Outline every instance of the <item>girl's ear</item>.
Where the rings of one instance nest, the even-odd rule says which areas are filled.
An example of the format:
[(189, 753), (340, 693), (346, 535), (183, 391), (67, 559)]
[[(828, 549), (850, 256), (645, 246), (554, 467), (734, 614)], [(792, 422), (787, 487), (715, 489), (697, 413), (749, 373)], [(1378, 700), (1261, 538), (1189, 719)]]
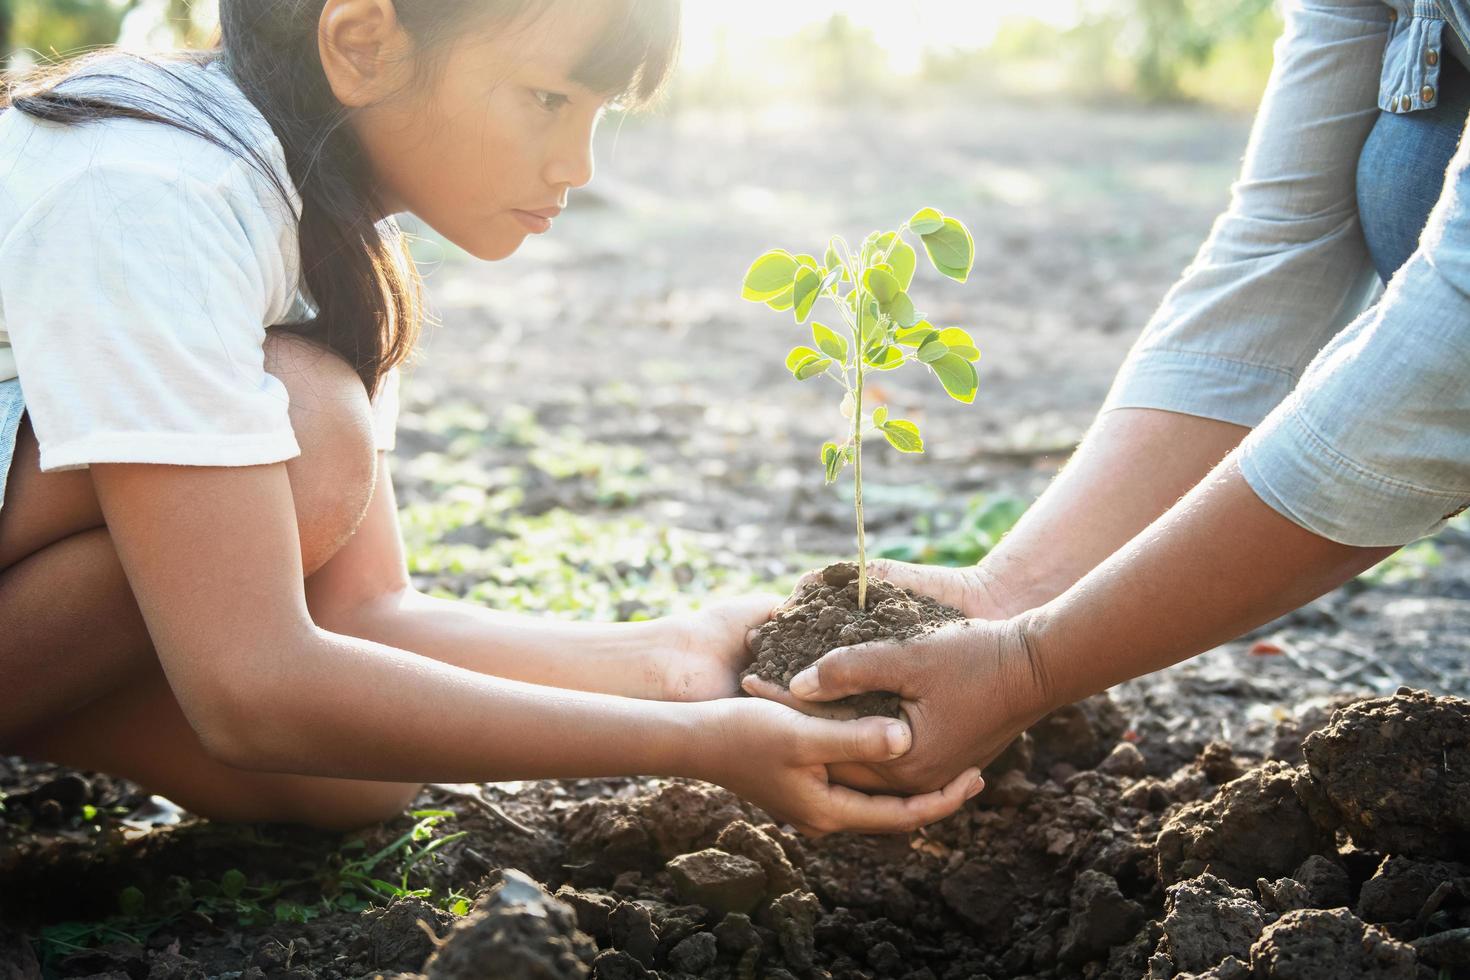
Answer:
[(321, 62), (330, 87), (340, 103), (349, 108), (359, 108), (376, 103), (394, 94), (403, 82), (411, 60), (412, 44), (397, 18), (393, 0), (326, 0), (318, 25), (318, 43)]

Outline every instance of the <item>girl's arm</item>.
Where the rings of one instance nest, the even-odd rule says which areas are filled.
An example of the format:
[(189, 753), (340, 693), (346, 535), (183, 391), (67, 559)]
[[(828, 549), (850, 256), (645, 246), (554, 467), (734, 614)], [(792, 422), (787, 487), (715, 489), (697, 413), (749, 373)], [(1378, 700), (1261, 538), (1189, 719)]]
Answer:
[(910, 745), (907, 727), (887, 719), (845, 723), (813, 719), (754, 698), (671, 705), (546, 688), (480, 674), (374, 642), (326, 632), (312, 622), (306, 606), (291, 492), (284, 465), (214, 467), (96, 464), (92, 476), (111, 537), (178, 702), (210, 755), (237, 768), (398, 781), (487, 781), (517, 778), (650, 773), (684, 775), (716, 781), (803, 828), (822, 830), (838, 825), (877, 830), (904, 830), (950, 813), (978, 786), (978, 770), (968, 769), (942, 792), (906, 799), (871, 797), (827, 783), (827, 762), (896, 758)]
[(462, 601), (430, 597), (415, 591), (409, 578), (386, 453), (379, 453), (373, 496), (360, 527), (330, 561), (306, 581), (306, 599), (313, 622), (325, 630), (397, 647), (449, 664), (508, 679), (569, 689), (659, 700), (702, 700), (738, 694), (738, 674), (750, 658), (743, 641), (748, 631), (766, 621), (780, 596), (750, 596), (714, 603), (703, 611), (640, 623), (587, 623), (510, 614)]

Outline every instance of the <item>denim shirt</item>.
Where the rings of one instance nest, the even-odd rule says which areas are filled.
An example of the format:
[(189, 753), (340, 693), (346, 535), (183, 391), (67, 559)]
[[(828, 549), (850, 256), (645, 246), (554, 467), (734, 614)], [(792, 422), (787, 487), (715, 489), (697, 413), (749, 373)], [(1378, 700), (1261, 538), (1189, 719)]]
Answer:
[(1447, 54), (1470, 66), (1470, 57), (1464, 44), (1465, 28), (1469, 26), (1470, 0), (1391, 0), (1388, 5), (1389, 29), (1380, 78), (1378, 105), (1382, 111), (1401, 113), (1432, 107), (1437, 104), (1438, 83), (1442, 59)]
[(1238, 454), (1242, 475), (1262, 500), (1297, 524), (1334, 541), (1357, 546), (1396, 546), (1435, 530), (1470, 503), (1470, 139), (1456, 152), (1416, 250), (1383, 288), (1369, 256), (1357, 212), (1356, 169), (1362, 147), (1382, 112), (1409, 113), (1437, 105), (1439, 74), (1447, 51), (1464, 50), (1470, 0), (1290, 0), (1274, 66), (1230, 201), (1190, 266), (1166, 296), (1120, 370), (1103, 408), (1154, 408), (1217, 419), (1252, 428)]

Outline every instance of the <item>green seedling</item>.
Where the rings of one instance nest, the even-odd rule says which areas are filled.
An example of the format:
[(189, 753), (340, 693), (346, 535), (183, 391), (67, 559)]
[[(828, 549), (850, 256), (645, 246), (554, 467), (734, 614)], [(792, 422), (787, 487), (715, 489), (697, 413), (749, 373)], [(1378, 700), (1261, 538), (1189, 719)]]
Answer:
[(963, 284), (974, 265), (974, 241), (965, 224), (930, 207), (913, 214), (897, 231), (869, 233), (856, 253), (840, 235), (830, 238), (821, 262), (815, 256), (776, 249), (765, 252), (750, 266), (743, 283), (742, 298), (781, 311), (791, 311), (798, 324), (807, 324), (820, 298), (828, 299), (841, 317), (845, 332), (811, 321), (812, 346), (798, 345), (787, 354), (786, 365), (798, 382), (820, 377), (831, 378), (843, 388), (842, 413), (852, 426), (844, 442), (825, 442), (820, 455), (829, 485), (849, 463), (853, 466), (859, 573), (858, 607), (866, 610), (867, 573), (862, 484), (862, 448), (865, 433), (879, 433), (901, 453), (923, 453), (923, 442), (918, 426), (909, 419), (890, 418), (886, 405), (864, 412), (864, 381), (867, 371), (891, 371), (913, 361), (926, 365), (951, 397), (966, 404), (974, 402), (978, 381), (975, 363), (981, 355), (969, 333), (958, 327), (938, 328), (926, 320), (908, 293), (917, 266), (917, 250), (904, 239), (905, 233), (917, 236), (936, 271)]

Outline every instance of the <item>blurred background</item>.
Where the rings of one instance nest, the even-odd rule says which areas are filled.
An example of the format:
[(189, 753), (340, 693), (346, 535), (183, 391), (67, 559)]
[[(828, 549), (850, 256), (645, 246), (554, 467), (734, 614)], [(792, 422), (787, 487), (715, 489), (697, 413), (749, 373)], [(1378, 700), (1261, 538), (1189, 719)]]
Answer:
[[(1254, 103), (1270, 67), (1270, 46), (1281, 25), (1272, 0), (1053, 0), (1045, 4), (1016, 0), (958, 3), (941, 0), (854, 0), (847, 2), (752, 0), (734, 6), (698, 0), (686, 4), (685, 59), (668, 108), (690, 105), (748, 105), (779, 101), (793, 93), (828, 103), (904, 100), (943, 93), (963, 99), (982, 89), (1015, 98), (1190, 100), (1237, 107)], [(215, 21), (218, 0), (0, 0), (0, 54), (13, 66), (116, 41), (134, 49), (207, 44)]]

